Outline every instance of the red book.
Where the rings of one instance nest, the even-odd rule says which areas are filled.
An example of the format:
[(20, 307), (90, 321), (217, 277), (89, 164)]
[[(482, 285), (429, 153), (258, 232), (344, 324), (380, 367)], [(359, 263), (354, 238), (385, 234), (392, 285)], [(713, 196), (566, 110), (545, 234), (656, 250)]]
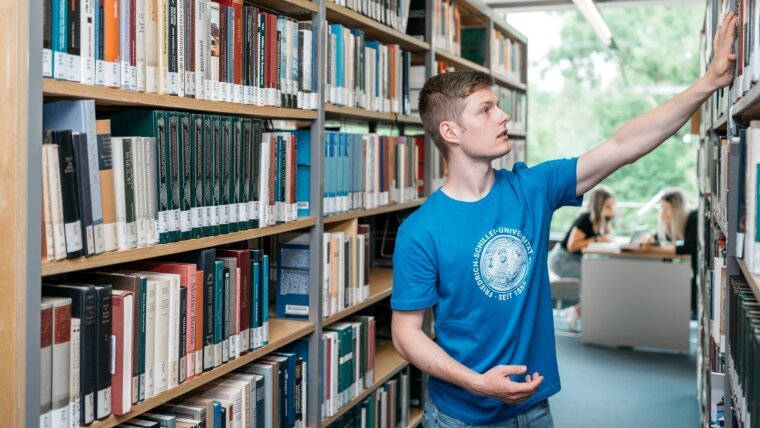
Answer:
[(218, 257), (234, 257), (237, 261), (237, 265), (240, 270), (239, 276), (240, 280), (240, 292), (238, 297), (239, 317), (238, 319), (239, 323), (241, 347), (241, 354), (252, 348), (250, 341), (251, 313), (252, 290), (251, 285), (251, 263), (250, 250), (246, 249), (218, 249), (216, 253)]
[[(202, 374), (203, 370), (203, 356), (204, 334), (202, 326), (204, 325), (204, 297), (202, 292), (198, 293), (196, 289), (197, 298), (196, 300), (195, 319), (196, 330), (195, 341), (195, 374), (198, 375)], [(196, 270), (196, 288), (201, 287), (204, 282), (204, 271), (200, 270)]]
[[(276, 91), (279, 76), (277, 76), (277, 51), (278, 47), (277, 38), (277, 16), (273, 14), (267, 14), (266, 35), (266, 57), (268, 80), (268, 86), (272, 92)], [(274, 100), (276, 106), (278, 99), (277, 101), (276, 96)]]
[(185, 357), (185, 381), (192, 379), (196, 375), (195, 362), (197, 358), (195, 351), (197, 350), (196, 341), (197, 333), (196, 329), (197, 323), (197, 315), (196, 310), (198, 297), (197, 286), (197, 268), (195, 264), (187, 263), (159, 262), (136, 262), (131, 265), (135, 268), (154, 272), (176, 274), (180, 276), (180, 288), (187, 288), (187, 301), (186, 310), (187, 316), (186, 327), (187, 331), (185, 345), (186, 352)]
[(134, 301), (132, 292), (121, 290), (113, 290), (111, 298), (112, 314), (112, 337), (114, 341), (115, 357), (111, 379), (112, 392), (111, 409), (113, 414), (118, 416), (130, 412), (132, 401), (132, 346), (134, 333), (133, 328)]

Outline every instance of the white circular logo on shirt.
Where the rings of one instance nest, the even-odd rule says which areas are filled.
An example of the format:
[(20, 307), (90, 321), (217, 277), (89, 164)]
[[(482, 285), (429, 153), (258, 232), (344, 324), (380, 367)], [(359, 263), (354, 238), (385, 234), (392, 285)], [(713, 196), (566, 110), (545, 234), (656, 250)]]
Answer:
[(488, 232), (479, 240), (474, 252), (473, 271), (476, 283), (487, 296), (501, 300), (506, 300), (521, 294), (524, 290), (531, 264), (533, 251), (529, 241), (525, 238), (520, 230), (509, 228), (499, 227)]

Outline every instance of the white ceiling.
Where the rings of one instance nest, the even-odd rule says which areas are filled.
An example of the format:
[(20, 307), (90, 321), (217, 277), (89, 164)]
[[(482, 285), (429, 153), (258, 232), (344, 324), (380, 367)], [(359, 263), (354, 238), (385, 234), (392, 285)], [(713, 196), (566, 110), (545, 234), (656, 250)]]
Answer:
[[(554, 11), (565, 10), (575, 8), (571, 0), (481, 0), (499, 12), (508, 13), (538, 11)], [(594, 0), (600, 9), (611, 7), (632, 7), (658, 5), (701, 4), (705, 3), (704, 0)]]

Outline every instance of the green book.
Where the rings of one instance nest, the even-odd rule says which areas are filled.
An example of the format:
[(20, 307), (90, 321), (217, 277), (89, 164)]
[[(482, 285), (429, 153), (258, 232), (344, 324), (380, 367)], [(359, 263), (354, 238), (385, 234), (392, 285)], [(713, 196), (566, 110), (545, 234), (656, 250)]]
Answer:
[(216, 235), (220, 234), (221, 213), (220, 198), (221, 192), (221, 158), (222, 124), (220, 116), (216, 115), (212, 117), (212, 159), (211, 163), (212, 167), (211, 175), (212, 181), (211, 208), (211, 235)]
[(193, 137), (191, 115), (185, 112), (177, 113), (180, 128), (179, 137), (179, 175), (180, 179), (179, 184), (180, 220), (180, 240), (184, 240), (191, 239), (193, 234), (192, 213), (193, 199), (192, 201), (193, 176), (192, 163)]
[(231, 197), (232, 211), (235, 212), (234, 219), (235, 223), (233, 227), (234, 231), (245, 230), (247, 227), (247, 218), (244, 214), (243, 209), (242, 185), (243, 167), (243, 160), (245, 156), (243, 147), (244, 143), (243, 138), (243, 119), (237, 117), (233, 119), (233, 143), (234, 141), (231, 163), (233, 165)]
[(253, 134), (252, 123), (251, 119), (243, 118), (241, 125), (242, 148), (241, 159), (241, 193), (240, 200), (243, 217), (239, 219), (241, 224), (241, 230), (252, 228), (252, 203), (251, 194), (252, 164)]
[(212, 213), (213, 209), (213, 158), (213, 133), (214, 129), (213, 122), (213, 116), (209, 115), (203, 115), (203, 129), (202, 152), (200, 159), (202, 160), (203, 174), (202, 214), (201, 214), (203, 225), (202, 236), (211, 236), (213, 232), (213, 217)]
[(176, 242), (180, 240), (181, 217), (181, 188), (182, 184), (181, 165), (181, 131), (179, 114), (176, 112), (166, 112), (167, 119), (169, 159), (168, 163), (169, 167), (168, 174), (170, 178), (169, 197), (171, 201), (171, 210), (169, 218), (169, 242)]
[(191, 127), (192, 141), (190, 157), (191, 180), (190, 191), (192, 238), (199, 238), (203, 236), (204, 216), (203, 205), (204, 171), (203, 157), (204, 119), (204, 115), (198, 114), (192, 114), (191, 119)]
[(486, 40), (486, 27), (463, 27), (461, 30), (461, 56), (477, 64), (482, 65), (486, 64), (485, 58), (486, 54), (485, 50), (487, 45)]

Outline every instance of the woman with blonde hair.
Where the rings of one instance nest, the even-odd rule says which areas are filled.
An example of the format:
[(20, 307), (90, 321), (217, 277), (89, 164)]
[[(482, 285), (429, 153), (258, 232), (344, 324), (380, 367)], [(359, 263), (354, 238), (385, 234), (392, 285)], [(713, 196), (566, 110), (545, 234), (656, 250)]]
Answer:
[(691, 301), (692, 319), (696, 312), (696, 306), (697, 248), (698, 220), (698, 210), (691, 210), (684, 194), (680, 189), (673, 188), (664, 190), (660, 202), (660, 212), (657, 236), (646, 240), (640, 251), (653, 252), (662, 254), (691, 255), (692, 278), (691, 285)]
[[(616, 201), (614, 193), (609, 187), (600, 184), (591, 193), (587, 210), (580, 213), (567, 233), (562, 242), (557, 244), (552, 251), (549, 258), (549, 265), (551, 270), (560, 277), (569, 278), (580, 278), (582, 250), (592, 242), (611, 242), (614, 238), (612, 233), (611, 222), (616, 212)], [(577, 323), (580, 316), (580, 303), (565, 310), (565, 318), (570, 331), (577, 331)]]

